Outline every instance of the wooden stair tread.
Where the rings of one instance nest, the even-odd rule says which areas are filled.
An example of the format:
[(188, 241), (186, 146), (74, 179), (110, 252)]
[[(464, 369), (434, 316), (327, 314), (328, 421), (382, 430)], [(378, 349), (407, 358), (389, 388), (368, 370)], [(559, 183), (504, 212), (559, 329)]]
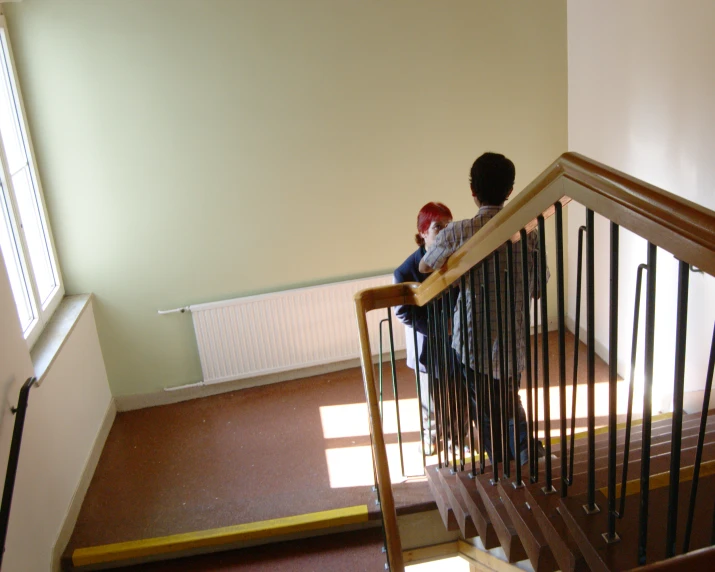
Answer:
[[(565, 521), (571, 528), (589, 566), (594, 571), (627, 570), (638, 566), (639, 504), (639, 494), (627, 495), (624, 519), (616, 521), (616, 531), (620, 538), (616, 544), (608, 544), (602, 536), (607, 530), (607, 497), (597, 490), (596, 502), (602, 510), (596, 515), (587, 515), (582, 506), (587, 502), (586, 495), (571, 496), (561, 500), (559, 510)], [(649, 513), (647, 534), (646, 563), (652, 563), (665, 559), (669, 487), (661, 487), (649, 490)], [(710, 546), (710, 529), (712, 525), (712, 508), (715, 501), (715, 475), (707, 475), (700, 480), (690, 546), (691, 550)], [(683, 541), (692, 481), (684, 481), (679, 484), (678, 522), (676, 538), (676, 549), (678, 553), (682, 552)]]
[(481, 496), (497, 536), (509, 562), (516, 562), (525, 559), (527, 555), (517, 531), (500, 496), (498, 486), (492, 483), (490, 474), (486, 473), (475, 478), (477, 490)]
[(481, 496), (477, 490), (474, 478), (467, 471), (457, 472), (457, 484), (468, 511), (476, 527), (481, 540), (487, 550), (500, 546), (499, 540), (497, 536)]
[(466, 539), (475, 537), (479, 535), (478, 531), (469, 512), (466, 504), (460, 492), (458, 487), (456, 474), (448, 467), (444, 467), (438, 470), (438, 474), (458, 524), (462, 536)]

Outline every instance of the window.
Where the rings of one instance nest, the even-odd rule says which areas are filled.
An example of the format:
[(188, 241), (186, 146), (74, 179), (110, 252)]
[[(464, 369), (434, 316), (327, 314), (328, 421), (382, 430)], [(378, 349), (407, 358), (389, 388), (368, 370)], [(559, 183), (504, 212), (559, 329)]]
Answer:
[(39, 179), (35, 168), (35, 164), (16, 76), (4, 18), (0, 15), (0, 138), (2, 142), (0, 149), (0, 247), (7, 270), (25, 339), (32, 345), (61, 299), (64, 293), (47, 217)]

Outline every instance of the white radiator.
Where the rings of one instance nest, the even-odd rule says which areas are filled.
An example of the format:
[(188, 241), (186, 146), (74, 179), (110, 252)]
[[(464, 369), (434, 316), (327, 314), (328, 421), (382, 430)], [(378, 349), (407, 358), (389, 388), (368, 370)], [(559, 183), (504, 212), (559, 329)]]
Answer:
[[(216, 383), (358, 358), (360, 349), (353, 297), (359, 290), (392, 283), (392, 275), (387, 275), (229, 300), (190, 306), (198, 345), (204, 384)], [(368, 317), (372, 354), (379, 353), (379, 321), (388, 315), (385, 309), (369, 312)], [(392, 314), (395, 350), (405, 350), (404, 326)], [(389, 352), (388, 324), (384, 323), (384, 351)]]

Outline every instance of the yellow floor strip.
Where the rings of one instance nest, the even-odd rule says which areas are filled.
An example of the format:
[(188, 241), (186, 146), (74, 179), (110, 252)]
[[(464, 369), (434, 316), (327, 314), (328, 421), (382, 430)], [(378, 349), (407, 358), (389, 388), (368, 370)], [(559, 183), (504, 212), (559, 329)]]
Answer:
[[(670, 472), (665, 472), (650, 476), (649, 483), (649, 490), (666, 487), (670, 485)], [(715, 474), (715, 461), (705, 461), (701, 463), (699, 477), (702, 477)], [(694, 466), (687, 466), (680, 469), (679, 483), (692, 480), (694, 472)], [(626, 484), (626, 496), (632, 495), (640, 493), (640, 479), (628, 481)], [(604, 496), (608, 497), (608, 488), (604, 487), (599, 490)], [(619, 483), (616, 488), (616, 495), (620, 496), (621, 486)]]
[(368, 509), (367, 504), (345, 508), (312, 513), (220, 528), (141, 540), (118, 543), (73, 550), (72, 561), (74, 566), (86, 566), (188, 550), (313, 530), (364, 522), (368, 520)]

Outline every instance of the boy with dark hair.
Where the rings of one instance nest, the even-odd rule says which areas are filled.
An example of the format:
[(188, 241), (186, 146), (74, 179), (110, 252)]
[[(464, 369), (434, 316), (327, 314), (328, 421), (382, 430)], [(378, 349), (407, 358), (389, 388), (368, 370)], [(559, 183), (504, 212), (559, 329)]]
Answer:
[[(420, 260), (419, 271), (426, 273), (439, 269), (446, 263), (447, 259), (475, 234), (503, 208), (504, 203), (513, 190), (515, 175), (514, 163), (503, 155), (489, 152), (480, 156), (473, 164), (470, 174), (470, 185), (473, 198), (479, 210), (475, 217), (451, 223), (438, 235), (433, 248)], [(497, 314), (494, 268), (491, 262), (487, 264), (488, 284), (485, 288), (489, 291), (492, 365), (493, 380), (516, 379), (517, 386), (525, 364), (524, 319), (523, 306), (523, 285), (525, 279), (529, 281), (529, 291), (534, 298), (538, 291), (533, 279), (533, 253), (537, 250), (538, 233), (534, 231), (527, 236), (526, 245), (529, 263), (528, 276), (524, 277), (522, 273), (521, 258), (522, 240), (514, 245), (514, 277), (517, 371), (512, 372), (511, 345), (507, 342), (502, 355), (506, 371), (502, 374), (500, 364), (500, 350), (498, 341)], [(460, 292), (453, 318), (452, 348), (459, 354), (470, 379), (475, 367), (474, 356), (470, 353), (468, 361), (462, 347), (460, 309), (461, 295), (466, 295), (467, 317), (466, 343), (471, 347), (474, 328), (472, 322), (472, 301), (475, 301), (475, 313), (478, 325), (483, 319), (482, 290), (482, 274), (478, 271), (475, 275), (475, 293), (473, 297), (468, 285), (465, 292)], [(518, 407), (518, 425), (519, 451), (514, 451), (514, 419), (509, 419), (509, 445), (511, 456), (515, 458), (518, 454), (522, 465), (528, 463), (528, 442), (526, 421), (523, 407), (519, 398)], [(501, 461), (499, 453), (493, 458), (488, 407), (485, 407), (482, 421), (484, 450), (493, 461)], [(506, 245), (498, 248), (502, 269), (506, 267)], [(505, 317), (507, 296), (502, 294), (501, 315)], [(490, 374), (481, 362), (477, 374), (484, 377)]]

